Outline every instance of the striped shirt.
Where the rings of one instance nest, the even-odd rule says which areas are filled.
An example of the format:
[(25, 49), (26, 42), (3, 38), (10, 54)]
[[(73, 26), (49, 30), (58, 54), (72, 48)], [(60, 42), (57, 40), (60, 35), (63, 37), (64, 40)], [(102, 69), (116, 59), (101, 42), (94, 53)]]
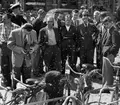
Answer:
[(21, 27), (17, 25), (13, 23), (12, 22), (11, 27), (7, 27), (4, 23), (0, 23), (0, 42), (7, 42), (11, 31), (15, 29)]

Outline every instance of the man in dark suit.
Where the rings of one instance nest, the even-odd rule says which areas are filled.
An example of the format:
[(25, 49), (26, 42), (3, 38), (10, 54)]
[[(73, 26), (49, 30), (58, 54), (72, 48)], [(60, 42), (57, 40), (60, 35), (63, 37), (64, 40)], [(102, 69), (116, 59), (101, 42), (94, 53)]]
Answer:
[(44, 58), (43, 56), (45, 64), (48, 69), (49, 71), (50, 69), (50, 67), (53, 60), (54, 58), (54, 62), (55, 70), (61, 71), (61, 52), (59, 46), (60, 48), (60, 38), (58, 30), (58, 28), (54, 28), (54, 18), (50, 16), (50, 17), (47, 18), (47, 26), (41, 29), (39, 33), (39, 37), (38, 40), (43, 52), (44, 56)]
[(80, 24), (79, 11), (76, 9), (75, 8), (72, 12), (72, 25), (76, 27)]
[(15, 3), (17, 4), (13, 4), (11, 8), (12, 12), (12, 16), (11, 21), (16, 24), (20, 26), (26, 23), (27, 23), (27, 19), (26, 21), (21, 14), (21, 9), (20, 11), (21, 7), (19, 3)]
[[(33, 30), (33, 26), (29, 23), (27, 23), (22, 26), (22, 27), (12, 31), (10, 34), (7, 45), (8, 45), (8, 49), (9, 47), (12, 51), (12, 61), (13, 71), (16, 79), (17, 78), (19, 81), (22, 74), (23, 82), (25, 83), (27, 79), (31, 77), (31, 69), (33, 62), (36, 51), (38, 48), (36, 33), (36, 32), (37, 31)], [(13, 89), (17, 88), (16, 87), (16, 84), (17, 82), (13, 80)]]
[(44, 16), (45, 18), (45, 11), (42, 9), (40, 9), (37, 14), (38, 14), (37, 18), (32, 22), (34, 30), (37, 32), (37, 39), (39, 35), (39, 30), (47, 25), (44, 21), (43, 23)]
[(88, 17), (89, 14), (87, 10), (82, 13), (82, 17), (83, 23), (79, 25), (77, 29), (78, 29), (79, 37), (76, 39), (78, 39), (77, 43), (78, 42), (77, 46), (78, 48), (76, 49), (80, 49), (80, 54), (79, 52), (80, 60), (80, 66), (81, 68), (82, 64), (86, 63), (93, 64), (94, 50), (94, 42), (96, 41), (97, 37), (97, 36), (99, 32), (97, 28), (94, 24), (90, 23), (89, 24)]
[(68, 56), (68, 62), (73, 69), (74, 70), (76, 71), (76, 61), (75, 57), (76, 51), (76, 30), (75, 25), (74, 27), (71, 23), (72, 21), (70, 15), (66, 15), (65, 18), (65, 25), (61, 27), (60, 33), (61, 35), (61, 49), (62, 63), (62, 70), (63, 70), (62, 72), (64, 75), (65, 71), (65, 66), (67, 58)]
[[(111, 18), (111, 17), (108, 16), (104, 18), (103, 21), (104, 27), (103, 25), (104, 31), (102, 28), (102, 35), (101, 42), (102, 52), (103, 56), (108, 58), (111, 62), (112, 63), (113, 63), (117, 54), (119, 50), (120, 45), (119, 40), (120, 42), (120, 36), (118, 30), (114, 27), (113, 22)], [(102, 70), (103, 78), (103, 83), (104, 85), (107, 81), (107, 86), (109, 86), (113, 85), (113, 69), (109, 64), (108, 66), (108, 62), (104, 59), (103, 60)]]

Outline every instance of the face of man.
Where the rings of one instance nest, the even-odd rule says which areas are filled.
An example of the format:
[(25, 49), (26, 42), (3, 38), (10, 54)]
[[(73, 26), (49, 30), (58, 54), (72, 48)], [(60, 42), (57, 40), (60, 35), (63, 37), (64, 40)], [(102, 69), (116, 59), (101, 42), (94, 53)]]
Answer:
[(82, 20), (86, 23), (88, 22), (88, 15), (87, 14), (83, 14), (82, 16)]
[(63, 14), (59, 14), (58, 18), (59, 20), (63, 20), (63, 16), (64, 18)]
[(16, 14), (20, 14), (21, 12), (21, 11), (20, 7), (13, 9), (13, 12)]
[(7, 15), (4, 15), (3, 17), (3, 21), (4, 23), (8, 23), (11, 22), (10, 16), (9, 18)]
[(65, 19), (65, 24), (68, 26), (72, 25), (71, 24), (71, 17), (70, 16), (66, 16)]
[(94, 17), (93, 15), (95, 21), (99, 22), (98, 21), (100, 20), (100, 16), (97, 12), (95, 15), (94, 13)]
[(58, 17), (58, 13), (55, 13), (54, 16), (55, 21)]
[(54, 19), (55, 18), (52, 17), (48, 18), (47, 23), (49, 28), (53, 28), (54, 24)]
[(40, 18), (40, 19), (44, 19), (45, 15), (45, 12), (41, 12), (43, 13), (38, 13), (38, 14)]
[(77, 13), (73, 13), (72, 17), (73, 15), (73, 19), (76, 19), (74, 20), (78, 19), (79, 14)]

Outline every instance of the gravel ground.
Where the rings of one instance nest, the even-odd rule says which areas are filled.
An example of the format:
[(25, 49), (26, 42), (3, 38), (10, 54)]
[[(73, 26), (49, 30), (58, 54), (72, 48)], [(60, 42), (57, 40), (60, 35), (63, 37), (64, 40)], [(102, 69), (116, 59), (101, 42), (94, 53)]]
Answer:
[[(90, 94), (89, 103), (92, 103), (89, 105), (98, 105), (98, 104), (100, 97), (98, 93), (99, 92)], [(105, 105), (105, 104), (110, 102), (111, 98), (111, 94), (113, 93), (108, 94), (106, 93), (102, 93), (100, 102), (101, 104), (99, 105)], [(97, 83), (93, 83), (93, 87), (96, 89), (101, 88), (102, 85)]]

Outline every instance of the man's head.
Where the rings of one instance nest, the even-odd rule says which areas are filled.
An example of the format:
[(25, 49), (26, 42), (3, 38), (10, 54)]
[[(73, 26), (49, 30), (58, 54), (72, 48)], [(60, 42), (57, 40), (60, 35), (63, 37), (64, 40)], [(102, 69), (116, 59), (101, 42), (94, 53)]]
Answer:
[(19, 14), (21, 11), (21, 5), (18, 3), (14, 4), (11, 6), (11, 10), (16, 14)]
[(80, 7), (81, 10), (85, 10), (86, 8), (87, 7), (83, 5)]
[(79, 11), (76, 9), (75, 8), (72, 12), (72, 16), (74, 20), (78, 19), (79, 15)]
[(54, 14), (54, 19), (57, 20), (59, 14), (60, 13), (56, 12)]
[(105, 27), (106, 28), (110, 28), (112, 26), (113, 22), (111, 17), (109, 16), (108, 16), (103, 19), (103, 23)]
[(48, 28), (53, 28), (54, 24), (54, 18), (51, 16), (50, 15), (47, 19), (46, 24), (47, 22)]
[(65, 24), (66, 26), (70, 26), (71, 24), (71, 17), (68, 13), (65, 17)]
[(82, 13), (82, 16), (83, 22), (88, 23), (88, 18), (89, 14), (88, 10), (84, 10)]
[(94, 16), (95, 21), (99, 22), (100, 20), (100, 12), (98, 11), (94, 11), (93, 18)]
[(7, 13), (8, 14), (4, 14), (2, 17), (2, 21), (5, 23), (7, 23), (11, 22), (11, 15)]
[(102, 22), (105, 17), (109, 15), (108, 14), (107, 12), (101, 12), (100, 15), (100, 21)]
[(24, 28), (24, 31), (27, 35), (28, 34), (33, 30), (33, 28), (32, 24), (29, 23), (25, 23), (22, 27), (23, 30)]
[(39, 9), (37, 13), (40, 18), (43, 19), (45, 16), (45, 11), (43, 9)]
[(58, 18), (59, 20), (63, 20), (64, 16), (62, 13), (59, 13)]

